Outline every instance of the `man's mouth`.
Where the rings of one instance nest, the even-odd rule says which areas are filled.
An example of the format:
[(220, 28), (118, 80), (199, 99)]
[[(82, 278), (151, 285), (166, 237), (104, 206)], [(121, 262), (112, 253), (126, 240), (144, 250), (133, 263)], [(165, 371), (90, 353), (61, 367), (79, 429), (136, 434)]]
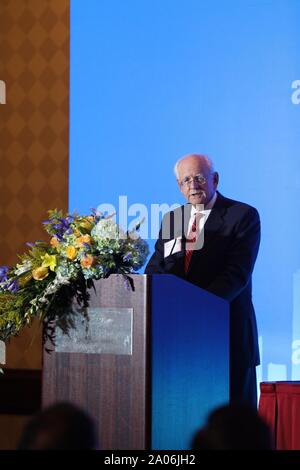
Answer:
[(190, 192), (190, 197), (202, 197), (203, 195), (203, 191), (193, 191), (195, 192)]

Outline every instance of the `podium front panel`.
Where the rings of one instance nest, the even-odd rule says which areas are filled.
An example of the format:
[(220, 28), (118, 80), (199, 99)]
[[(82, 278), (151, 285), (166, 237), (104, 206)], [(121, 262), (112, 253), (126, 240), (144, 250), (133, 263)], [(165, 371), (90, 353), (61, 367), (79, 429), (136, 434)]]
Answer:
[(229, 305), (226, 301), (174, 276), (152, 275), (152, 313), (151, 317), (152, 329), (152, 449), (189, 449), (194, 432), (203, 425), (209, 412), (218, 406), (227, 403), (229, 399)]

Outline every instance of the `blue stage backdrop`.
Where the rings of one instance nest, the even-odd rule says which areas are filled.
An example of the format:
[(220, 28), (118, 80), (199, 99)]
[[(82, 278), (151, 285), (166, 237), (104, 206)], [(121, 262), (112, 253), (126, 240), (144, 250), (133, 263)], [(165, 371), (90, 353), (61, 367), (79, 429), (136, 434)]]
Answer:
[(300, 137), (300, 27), (300, 0), (233, 0), (219, 1), (197, 0), (90, 0), (86, 2), (71, 0), (71, 68), (70, 209), (86, 213), (91, 208), (105, 202), (119, 208), (119, 196), (127, 196), (121, 200), (129, 206), (131, 219), (139, 215), (135, 203), (144, 204), (149, 208), (151, 204), (182, 202), (173, 173), (173, 164), (181, 155), (192, 152), (205, 153), (211, 156), (220, 175), (220, 191), (225, 195), (254, 205), (260, 212), (262, 224), (262, 241), (254, 277), (254, 301), (257, 313), (262, 364), (258, 369), (258, 380), (300, 379), (300, 170), (299, 159)]

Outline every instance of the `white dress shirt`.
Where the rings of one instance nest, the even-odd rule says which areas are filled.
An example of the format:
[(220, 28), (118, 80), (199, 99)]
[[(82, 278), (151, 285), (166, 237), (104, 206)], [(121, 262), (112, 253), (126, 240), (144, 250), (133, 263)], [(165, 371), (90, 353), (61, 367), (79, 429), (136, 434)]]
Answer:
[[(191, 233), (192, 226), (196, 213), (198, 212), (204, 215), (204, 217), (201, 217), (199, 221), (199, 225), (197, 233), (202, 233), (203, 236), (205, 233), (200, 231), (203, 230), (204, 226), (215, 203), (217, 196), (216, 191), (214, 195), (203, 210), (203, 205), (196, 206), (192, 206), (190, 218), (188, 226), (188, 230), (187, 234)], [(164, 257), (174, 254), (182, 250), (182, 238), (181, 236), (174, 239), (168, 241), (164, 243)], [(198, 238), (198, 242), (197, 249), (201, 248), (204, 241), (204, 236)]]
[(203, 209), (203, 204), (197, 206), (192, 206), (190, 218), (188, 228), (188, 232), (186, 233), (191, 233), (192, 226), (195, 216), (196, 213), (200, 213), (205, 217), (201, 217), (199, 221), (198, 220), (199, 227), (197, 228), (197, 232), (200, 233), (203, 229), (206, 222), (208, 218), (215, 203), (217, 196), (217, 192), (215, 192), (214, 195), (209, 202), (205, 207), (205, 209)]

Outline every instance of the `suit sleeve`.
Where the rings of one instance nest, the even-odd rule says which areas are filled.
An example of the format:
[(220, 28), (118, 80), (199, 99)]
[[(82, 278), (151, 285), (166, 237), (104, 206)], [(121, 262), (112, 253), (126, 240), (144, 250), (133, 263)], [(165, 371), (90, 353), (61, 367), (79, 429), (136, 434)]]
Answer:
[(242, 219), (235, 230), (235, 234), (226, 258), (226, 264), (225, 268), (206, 289), (211, 292), (231, 302), (238, 296), (250, 280), (258, 252), (260, 241), (260, 221), (258, 213), (255, 208), (250, 208)]
[(170, 237), (173, 236), (172, 228), (173, 224), (173, 212), (169, 212), (164, 215), (160, 229), (158, 238), (155, 245), (155, 250), (148, 263), (145, 269), (145, 274), (161, 274), (166, 273), (166, 269), (164, 255), (164, 245), (165, 241), (170, 240)]
[(163, 243), (159, 238), (156, 242), (155, 246), (155, 250), (148, 263), (145, 269), (145, 274), (162, 274), (165, 272), (164, 269), (163, 245)]

